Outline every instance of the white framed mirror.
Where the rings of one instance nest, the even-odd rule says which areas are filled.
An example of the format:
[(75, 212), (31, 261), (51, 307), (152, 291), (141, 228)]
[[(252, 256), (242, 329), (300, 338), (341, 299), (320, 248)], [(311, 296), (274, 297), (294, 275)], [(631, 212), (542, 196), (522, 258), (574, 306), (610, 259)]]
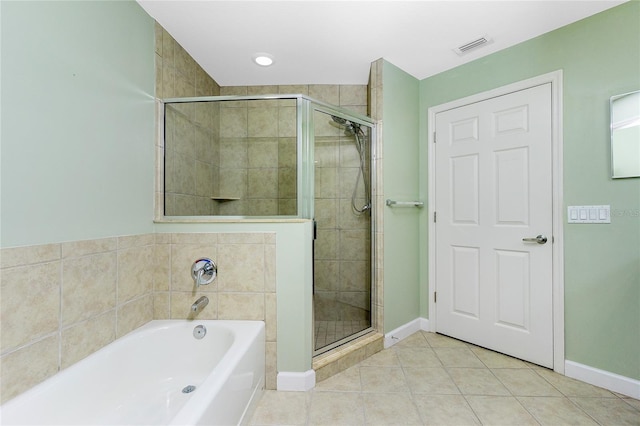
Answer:
[(632, 92), (611, 97), (610, 102), (611, 124), (611, 163), (612, 179), (623, 178), (640, 177), (640, 91)]

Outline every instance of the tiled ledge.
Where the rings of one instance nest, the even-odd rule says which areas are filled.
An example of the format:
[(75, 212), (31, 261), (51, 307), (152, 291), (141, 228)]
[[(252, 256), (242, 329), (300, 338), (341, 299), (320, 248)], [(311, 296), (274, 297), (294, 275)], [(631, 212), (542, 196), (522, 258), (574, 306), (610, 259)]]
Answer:
[(383, 349), (384, 338), (381, 334), (374, 331), (359, 338), (348, 344), (339, 347), (322, 355), (317, 356), (313, 361), (312, 367), (316, 374), (316, 383), (326, 379), (358, 363)]

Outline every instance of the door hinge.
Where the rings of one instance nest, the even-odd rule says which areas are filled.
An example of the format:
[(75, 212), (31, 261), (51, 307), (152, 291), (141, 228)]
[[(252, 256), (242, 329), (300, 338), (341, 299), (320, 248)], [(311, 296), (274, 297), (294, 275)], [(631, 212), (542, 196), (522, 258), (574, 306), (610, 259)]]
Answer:
[(437, 292), (434, 292), (434, 303), (437, 303)]
[(436, 132), (433, 132), (433, 143), (436, 143)]
[(437, 214), (434, 210), (433, 220), (435, 224), (437, 220)]

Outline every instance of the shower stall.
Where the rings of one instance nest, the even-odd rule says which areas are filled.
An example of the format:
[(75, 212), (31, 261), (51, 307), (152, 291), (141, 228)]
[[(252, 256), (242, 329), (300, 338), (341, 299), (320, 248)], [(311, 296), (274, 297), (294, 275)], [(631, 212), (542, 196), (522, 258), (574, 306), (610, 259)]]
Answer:
[(228, 96), (170, 99), (164, 101), (164, 183), (163, 216), (188, 216), (233, 219), (309, 219), (314, 223), (313, 258), (314, 355), (328, 351), (372, 330), (373, 324), (372, 300), (374, 276), (373, 261), (375, 211), (373, 201), (375, 127), (372, 120), (363, 115), (301, 95)]

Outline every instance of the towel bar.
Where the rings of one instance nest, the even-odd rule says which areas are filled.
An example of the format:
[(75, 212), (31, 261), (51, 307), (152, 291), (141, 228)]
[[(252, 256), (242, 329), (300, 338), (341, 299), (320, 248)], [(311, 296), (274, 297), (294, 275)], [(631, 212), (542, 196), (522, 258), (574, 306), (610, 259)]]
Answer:
[(401, 207), (410, 206), (420, 208), (424, 207), (424, 203), (419, 201), (397, 201), (389, 199), (386, 200), (386, 205), (390, 207), (395, 207), (393, 206)]

